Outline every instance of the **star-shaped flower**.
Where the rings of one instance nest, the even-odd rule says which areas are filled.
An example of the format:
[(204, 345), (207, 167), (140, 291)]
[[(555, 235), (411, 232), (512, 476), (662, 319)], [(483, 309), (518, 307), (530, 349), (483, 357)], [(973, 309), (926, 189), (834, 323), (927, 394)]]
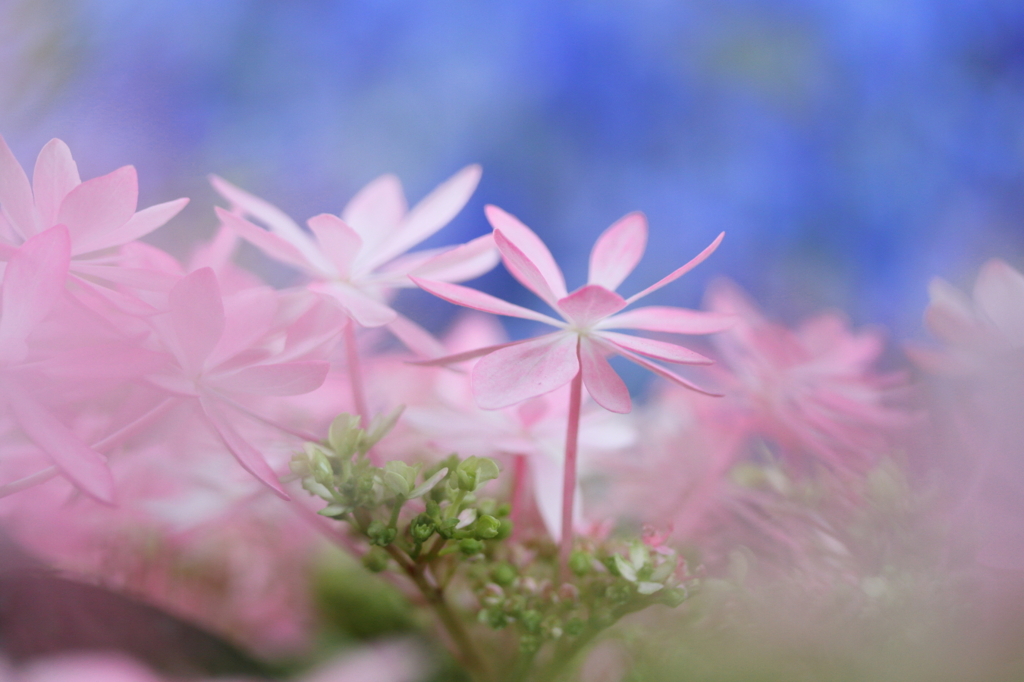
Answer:
[(625, 307), (682, 276), (707, 258), (719, 245), (724, 233), (692, 260), (651, 286), (625, 300), (614, 291), (632, 271), (645, 251), (648, 225), (643, 213), (631, 213), (616, 222), (599, 237), (591, 252), (588, 284), (568, 294), (563, 275), (543, 241), (519, 220), (497, 207), (487, 206), (486, 214), (494, 229), (494, 240), (511, 274), (563, 317), (562, 321), (463, 286), (415, 277), (410, 278), (421, 288), (455, 304), (493, 313), (543, 322), (559, 330), (533, 339), (502, 344), (430, 360), (421, 364), (448, 364), (483, 356), (472, 371), (473, 388), (478, 404), (485, 409), (500, 409), (552, 391), (570, 383), (581, 371), (584, 384), (596, 402), (612, 412), (627, 413), (632, 407), (627, 387), (607, 361), (609, 355), (619, 354), (669, 380), (696, 391), (706, 392), (677, 374), (647, 359), (651, 358), (677, 364), (709, 364), (713, 361), (687, 348), (670, 343), (618, 333), (612, 329), (634, 329), (683, 334), (709, 334), (731, 327), (732, 316), (673, 307), (651, 306), (620, 313)]

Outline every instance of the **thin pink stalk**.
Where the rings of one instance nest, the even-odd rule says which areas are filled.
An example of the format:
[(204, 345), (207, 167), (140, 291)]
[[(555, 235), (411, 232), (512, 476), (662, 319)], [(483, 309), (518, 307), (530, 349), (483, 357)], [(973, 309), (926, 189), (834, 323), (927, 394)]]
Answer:
[(525, 454), (515, 454), (513, 457), (513, 484), (510, 503), (511, 509), (509, 518), (513, 525), (513, 539), (519, 534), (519, 521), (521, 517), (526, 483), (527, 469), (527, 459)]
[(370, 418), (365, 392), (355, 331), (355, 322), (350, 318), (344, 329), (344, 342), (346, 349), (346, 358), (353, 401), (356, 411), (360, 418), (362, 427), (369, 428)]
[(574, 498), (577, 475), (577, 460), (578, 440), (582, 395), (583, 377), (581, 368), (572, 381), (571, 387), (565, 451), (565, 465), (563, 483), (560, 564), (562, 576), (568, 576), (568, 565), (573, 543), (573, 520)]

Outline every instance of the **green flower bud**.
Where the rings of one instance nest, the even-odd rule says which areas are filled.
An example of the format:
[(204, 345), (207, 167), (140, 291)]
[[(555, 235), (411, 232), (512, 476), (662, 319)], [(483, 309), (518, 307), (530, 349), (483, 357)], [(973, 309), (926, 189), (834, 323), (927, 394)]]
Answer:
[(494, 539), (499, 540), (503, 540), (511, 536), (514, 527), (513, 523), (510, 519), (504, 518), (500, 520), (498, 532)]
[(684, 588), (681, 587), (677, 588), (668, 588), (661, 590), (658, 594), (659, 601), (663, 604), (672, 608), (676, 607), (683, 603), (688, 597), (688, 591)]
[(418, 475), (419, 466), (411, 466), (401, 461), (390, 461), (385, 464), (382, 476), (382, 481), (387, 488), (396, 495), (408, 498), (415, 485), (415, 481)]
[(507, 562), (503, 562), (492, 569), (490, 575), (492, 580), (497, 584), (504, 587), (512, 584), (517, 576), (517, 571), (513, 565)]
[(483, 515), (478, 518), (474, 525), (474, 530), (477, 537), (481, 539), (492, 539), (498, 535), (501, 523), (495, 517), (487, 515)]
[(378, 547), (371, 547), (369, 551), (362, 557), (362, 564), (370, 571), (376, 573), (381, 572), (387, 568), (389, 557), (386, 551)]
[(369, 526), (367, 530), (367, 536), (369, 537), (371, 544), (383, 547), (389, 545), (395, 538), (397, 533), (395, 529), (390, 527), (378, 520), (374, 520)]
[(361, 454), (364, 454), (385, 436), (395, 425), (400, 416), (404, 410), (404, 405), (398, 407), (388, 415), (379, 415), (373, 418), (370, 425), (359, 444), (359, 450)]
[(589, 573), (592, 569), (592, 557), (588, 553), (578, 550), (571, 552), (569, 563), (570, 570), (577, 576), (581, 577)]
[(507, 503), (502, 503), (504, 504), (499, 505), (494, 513), (494, 515), (500, 518), (508, 517), (511, 513), (511, 505)]
[(425, 514), (430, 517), (435, 518), (439, 516), (440, 512), (439, 503), (429, 498), (426, 502)]
[(344, 413), (334, 419), (329, 429), (328, 442), (337, 455), (344, 459), (350, 458), (356, 452), (364, 434), (360, 426), (360, 418), (355, 415)]
[(466, 538), (459, 541), (459, 551), (465, 555), (469, 556), (481, 553), (484, 549), (484, 545), (482, 541), (472, 538)]
[(433, 519), (429, 516), (425, 514), (420, 514), (414, 519), (410, 525), (410, 533), (414, 540), (420, 543), (424, 542), (432, 536), (436, 529), (436, 525)]
[(441, 521), (437, 528), (437, 533), (446, 539), (452, 539), (456, 531), (456, 527), (459, 521), (457, 518), (448, 518)]
[(472, 456), (459, 463), (455, 470), (455, 477), (459, 489), (468, 492), (474, 492), (487, 482), (499, 476), (499, 469), (496, 463), (491, 459)]
[(541, 613), (533, 609), (525, 611), (520, 615), (520, 622), (525, 630), (529, 633), (534, 634), (539, 633), (543, 617)]
[(581, 619), (577, 617), (573, 617), (565, 622), (564, 629), (566, 635), (573, 636), (578, 636), (583, 633), (585, 626), (585, 622)]

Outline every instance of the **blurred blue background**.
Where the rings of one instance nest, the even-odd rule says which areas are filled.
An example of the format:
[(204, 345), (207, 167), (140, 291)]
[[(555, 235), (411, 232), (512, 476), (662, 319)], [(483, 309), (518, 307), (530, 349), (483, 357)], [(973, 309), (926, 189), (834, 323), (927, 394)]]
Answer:
[[(309, 0), (0, 0), (0, 130), (27, 166), (50, 136), (68, 141), (86, 178), (132, 162), (140, 171), (142, 206), (184, 195), (194, 200), (184, 214), (152, 239), (180, 256), (215, 227), (206, 173), (219, 173), (303, 220), (319, 211), (337, 212), (359, 187), (383, 171), (400, 175), (413, 202), (466, 163), (483, 163), (483, 183), (467, 209), (428, 245), (461, 242), (488, 230), (481, 206), (493, 202), (519, 216), (545, 239), (566, 271), (571, 289), (583, 282), (591, 241), (628, 210), (643, 209), (652, 222), (649, 254), (621, 291), (631, 294), (683, 263), (724, 230), (729, 234), (718, 253), (689, 276), (651, 297), (651, 303), (697, 305), (706, 282), (719, 273), (736, 279), (773, 313), (789, 321), (827, 305), (845, 309), (856, 323), (884, 323), (899, 338), (920, 336), (927, 281), (936, 273), (964, 285), (991, 254), (1024, 266), (1024, 4), (1017, 0), (520, 0), (514, 3)], [(416, 292), (403, 300), (411, 315), (437, 330), (444, 327), (453, 309)], [(500, 268), (477, 283), (490, 292), (530, 306), (536, 301)], [(242, 256), (281, 283), (290, 275), (248, 252)]]

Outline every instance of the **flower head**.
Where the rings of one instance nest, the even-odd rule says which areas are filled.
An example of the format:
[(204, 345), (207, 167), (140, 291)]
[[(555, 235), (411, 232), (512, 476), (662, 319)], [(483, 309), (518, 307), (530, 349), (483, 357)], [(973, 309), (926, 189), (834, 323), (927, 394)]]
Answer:
[(643, 213), (632, 213), (617, 221), (599, 237), (591, 253), (588, 283), (569, 294), (562, 273), (542, 240), (519, 220), (497, 207), (487, 206), (486, 213), (494, 229), (494, 239), (506, 267), (514, 277), (557, 311), (562, 321), (463, 286), (417, 277), (410, 277), (421, 288), (455, 304), (497, 314), (538, 321), (557, 327), (558, 331), (532, 339), (497, 345), (435, 359), (420, 364), (447, 364), (484, 356), (473, 370), (473, 388), (478, 404), (485, 409), (500, 409), (552, 391), (569, 383), (580, 371), (590, 395), (599, 404), (612, 412), (627, 413), (632, 407), (627, 387), (607, 361), (608, 355), (620, 355), (676, 383), (694, 390), (705, 392), (677, 374), (647, 359), (651, 358), (677, 364), (711, 364), (711, 360), (676, 344), (618, 333), (612, 329), (635, 329), (684, 334), (705, 334), (721, 331), (732, 325), (732, 316), (655, 305), (622, 312), (628, 305), (682, 276), (708, 257), (719, 245), (724, 233), (696, 257), (656, 283), (627, 299), (614, 291), (633, 270), (646, 249), (647, 223)]

